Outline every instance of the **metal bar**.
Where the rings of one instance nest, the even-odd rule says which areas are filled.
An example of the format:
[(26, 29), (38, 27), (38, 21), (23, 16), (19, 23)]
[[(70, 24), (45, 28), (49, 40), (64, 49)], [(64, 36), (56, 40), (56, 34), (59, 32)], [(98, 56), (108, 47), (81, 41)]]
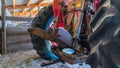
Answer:
[(58, 59), (58, 60), (49, 61), (41, 64), (42, 67), (50, 65), (55, 64), (59, 62), (60, 62), (62, 61)]
[(3, 54), (7, 53), (6, 48), (6, 19), (5, 15), (6, 17), (5, 12), (5, 0), (2, 0), (1, 4), (1, 8), (2, 12), (1, 11), (2, 18), (1, 16), (2, 22), (2, 54)]
[(68, 9), (67, 13), (68, 12), (74, 12), (79, 11), (83, 12), (84, 11), (80, 8), (77, 8), (73, 11), (72, 9)]
[[(15, 17), (11, 16), (7, 16), (5, 17), (7, 21), (28, 21), (33, 19), (33, 18), (21, 17)], [(0, 16), (0, 20), (2, 20), (2, 16)]]

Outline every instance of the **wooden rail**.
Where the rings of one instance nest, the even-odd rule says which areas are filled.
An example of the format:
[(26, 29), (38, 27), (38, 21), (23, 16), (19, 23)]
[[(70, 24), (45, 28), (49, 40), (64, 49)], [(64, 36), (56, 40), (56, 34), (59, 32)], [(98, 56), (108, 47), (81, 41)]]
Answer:
[(2, 43), (1, 47), (2, 45), (1, 49), (2, 47), (1, 52), (3, 54), (5, 54), (7, 52), (6, 49), (6, 21), (5, 8), (5, 0), (1, 0), (1, 14), (2, 18), (1, 16), (2, 24), (2, 42), (0, 42), (1, 43)]
[[(9, 21), (28, 21), (33, 19), (34, 18), (22, 17), (16, 17), (10, 16), (6, 16), (6, 20)], [(2, 20), (2, 17), (0, 15), (0, 20)]]
[(0, 53), (2, 53), (2, 29), (0, 29)]

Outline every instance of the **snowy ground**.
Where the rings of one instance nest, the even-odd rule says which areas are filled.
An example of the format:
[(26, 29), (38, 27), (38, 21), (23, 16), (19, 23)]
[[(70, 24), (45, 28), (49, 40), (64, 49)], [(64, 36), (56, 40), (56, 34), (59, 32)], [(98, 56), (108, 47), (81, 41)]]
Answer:
[(47, 61), (40, 59), (40, 58), (36, 53), (34, 50), (29, 50), (31, 51), (23, 51), (15, 53), (10, 54), (0, 55), (0, 68), (79, 68), (81, 67), (77, 64), (75, 65), (71, 65), (67, 63), (63, 64), (64, 63), (58, 63), (44, 67), (40, 67), (42, 66), (40, 64)]

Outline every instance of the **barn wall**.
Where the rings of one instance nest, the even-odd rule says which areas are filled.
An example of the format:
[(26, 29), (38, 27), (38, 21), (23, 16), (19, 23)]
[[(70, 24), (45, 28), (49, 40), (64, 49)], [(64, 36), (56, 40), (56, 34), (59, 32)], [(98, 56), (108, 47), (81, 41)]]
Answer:
[(2, 30), (0, 28), (0, 53), (2, 53)]

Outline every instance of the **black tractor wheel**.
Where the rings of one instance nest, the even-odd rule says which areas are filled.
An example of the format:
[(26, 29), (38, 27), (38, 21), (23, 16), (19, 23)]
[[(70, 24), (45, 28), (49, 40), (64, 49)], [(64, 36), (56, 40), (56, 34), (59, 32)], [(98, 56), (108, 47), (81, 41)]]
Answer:
[[(51, 45), (49, 41), (47, 40), (45, 40), (39, 37), (34, 35), (29, 35), (31, 36), (31, 40), (33, 45), (33, 47), (40, 56), (41, 58), (49, 60), (57, 59), (57, 55), (56, 57), (51, 51)], [(50, 6), (42, 8), (33, 20), (31, 26), (33, 28), (40, 28), (46, 30), (47, 30), (47, 29), (53, 21), (54, 19), (53, 10), (52, 9), (52, 5), (50, 5)]]

